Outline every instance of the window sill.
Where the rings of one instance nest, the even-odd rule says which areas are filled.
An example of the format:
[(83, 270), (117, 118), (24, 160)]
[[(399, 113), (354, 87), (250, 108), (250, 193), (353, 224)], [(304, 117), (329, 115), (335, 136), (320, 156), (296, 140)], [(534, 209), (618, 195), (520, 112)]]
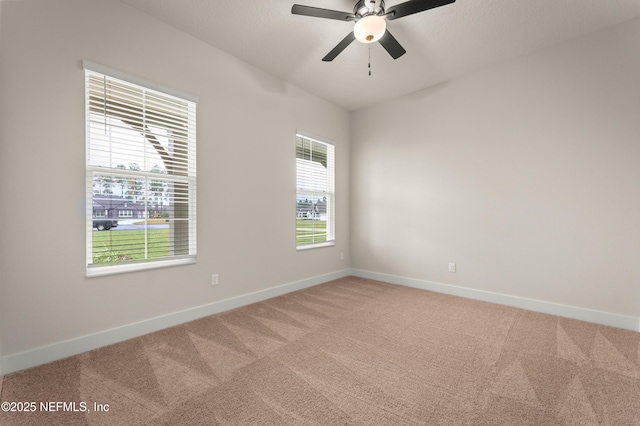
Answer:
[(296, 250), (301, 251), (318, 248), (326, 247), (335, 246), (335, 241), (328, 241), (330, 242), (325, 242), (312, 244), (308, 244), (296, 246)]
[(86, 272), (86, 277), (90, 278), (139, 271), (177, 266), (181, 265), (194, 264), (196, 263), (196, 257), (186, 257), (184, 258), (159, 261), (154, 261), (141, 263), (118, 265), (87, 267)]

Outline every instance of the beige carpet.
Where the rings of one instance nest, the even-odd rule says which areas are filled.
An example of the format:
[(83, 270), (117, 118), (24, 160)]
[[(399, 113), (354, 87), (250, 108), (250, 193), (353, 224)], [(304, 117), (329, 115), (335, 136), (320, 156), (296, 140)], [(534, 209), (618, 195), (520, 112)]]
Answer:
[[(36, 412), (0, 413), (0, 425), (433, 425), (640, 425), (640, 334), (602, 326), (353, 277), (348, 277), (59, 361), (3, 377), (1, 402), (37, 402)], [(85, 403), (88, 411), (67, 412), (74, 405), (54, 405), (62, 411), (43, 412), (40, 402), (72, 402), (79, 411)], [(109, 412), (94, 412), (94, 403), (108, 404)]]

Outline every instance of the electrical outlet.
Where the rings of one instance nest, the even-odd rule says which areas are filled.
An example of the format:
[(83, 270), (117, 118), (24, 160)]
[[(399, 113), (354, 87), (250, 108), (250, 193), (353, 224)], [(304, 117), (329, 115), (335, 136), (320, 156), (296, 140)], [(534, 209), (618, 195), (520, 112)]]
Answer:
[(212, 274), (212, 278), (211, 285), (214, 286), (218, 285), (219, 283), (219, 275), (217, 274)]
[(456, 271), (456, 263), (449, 263), (449, 272), (451, 273), (455, 273)]
[(340, 260), (344, 260), (344, 253), (342, 252), (340, 252), (339, 258)]

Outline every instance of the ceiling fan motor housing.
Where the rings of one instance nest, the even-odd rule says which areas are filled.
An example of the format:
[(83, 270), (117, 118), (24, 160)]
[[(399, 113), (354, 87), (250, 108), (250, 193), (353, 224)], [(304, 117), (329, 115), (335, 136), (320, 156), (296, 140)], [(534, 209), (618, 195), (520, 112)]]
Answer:
[(384, 0), (359, 0), (354, 7), (354, 15), (356, 15), (356, 20), (366, 16), (371, 15), (376, 15), (381, 16), (385, 14), (385, 4)]

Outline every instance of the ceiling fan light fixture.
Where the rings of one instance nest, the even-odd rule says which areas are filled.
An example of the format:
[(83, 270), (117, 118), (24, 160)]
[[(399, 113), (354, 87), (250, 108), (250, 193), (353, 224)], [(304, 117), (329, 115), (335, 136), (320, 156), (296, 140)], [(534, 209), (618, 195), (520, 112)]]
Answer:
[(378, 41), (384, 34), (386, 30), (386, 21), (384, 17), (376, 15), (368, 15), (357, 21), (354, 27), (354, 35), (357, 40), (363, 43), (372, 43)]

